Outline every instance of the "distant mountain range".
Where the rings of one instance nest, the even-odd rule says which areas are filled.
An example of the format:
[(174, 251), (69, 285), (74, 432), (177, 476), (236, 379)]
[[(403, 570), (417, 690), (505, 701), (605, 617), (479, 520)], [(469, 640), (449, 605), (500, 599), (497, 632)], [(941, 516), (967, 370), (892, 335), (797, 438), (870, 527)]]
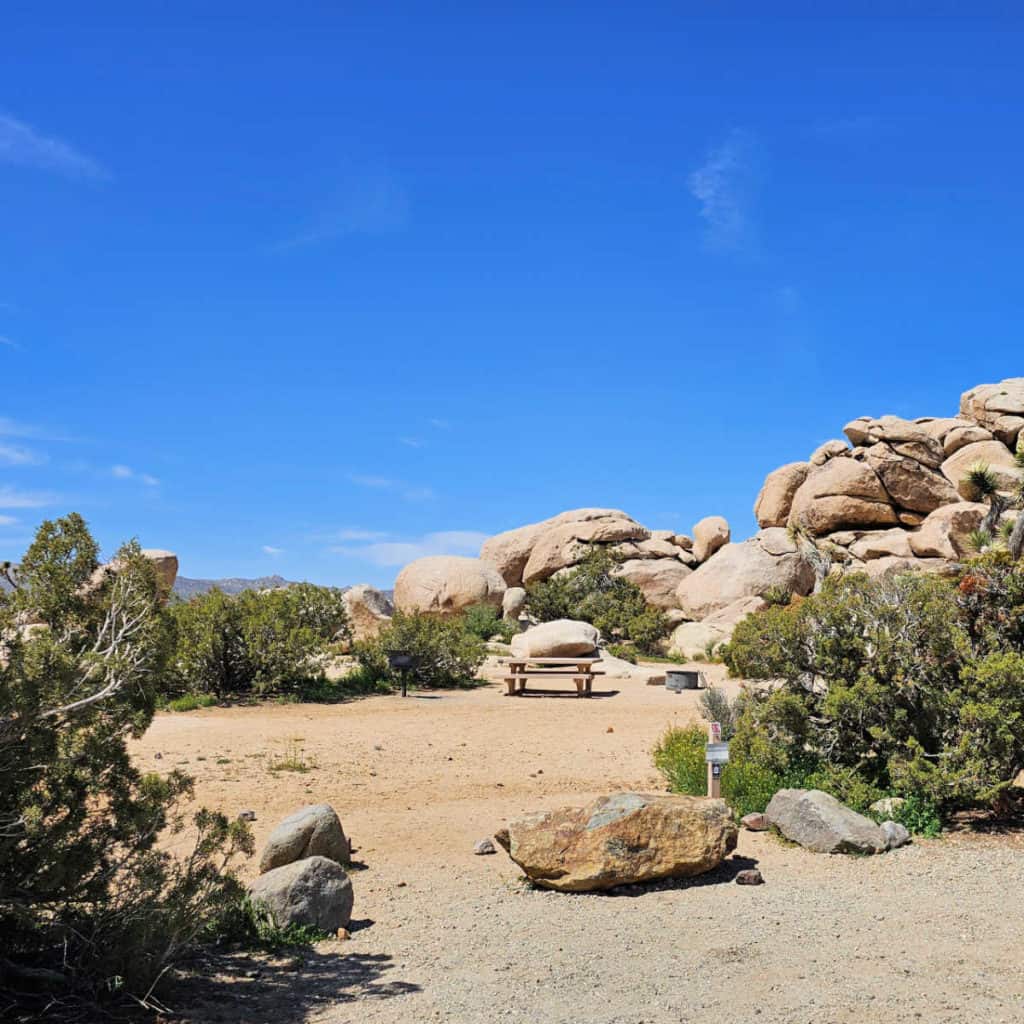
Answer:
[(195, 579), (178, 576), (174, 584), (173, 592), (184, 600), (216, 588), (227, 594), (237, 594), (247, 590), (258, 590), (275, 589), (289, 586), (294, 582), (277, 575), (249, 579), (243, 578)]

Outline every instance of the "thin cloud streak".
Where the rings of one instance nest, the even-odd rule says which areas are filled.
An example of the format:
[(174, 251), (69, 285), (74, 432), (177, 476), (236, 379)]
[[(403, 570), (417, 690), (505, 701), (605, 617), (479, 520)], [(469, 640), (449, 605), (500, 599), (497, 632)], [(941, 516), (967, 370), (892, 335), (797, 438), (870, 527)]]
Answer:
[(43, 135), (31, 126), (8, 115), (0, 114), (0, 163), (33, 168), (59, 173), (67, 177), (100, 180), (109, 178), (109, 173), (100, 163), (60, 139)]
[(0, 490), (0, 508), (10, 509), (15, 508), (24, 509), (44, 507), (55, 504), (59, 500), (58, 496), (50, 492), (26, 492), (12, 486), (2, 486)]
[(382, 541), (359, 546), (344, 545), (334, 546), (329, 549), (333, 553), (355, 558), (383, 567), (402, 566), (418, 558), (436, 555), (476, 556), (489, 534), (476, 531), (441, 531), (426, 534), (421, 537), (407, 540)]
[(20, 466), (39, 465), (46, 461), (45, 456), (30, 449), (20, 446), (0, 443), (0, 465), (11, 466)]
[(283, 549), (281, 548), (270, 545), (263, 545), (261, 549), (263, 553), (273, 557), (273, 556), (277, 556), (283, 553)]
[(159, 479), (152, 475), (147, 473), (138, 473), (128, 466), (123, 464), (117, 464), (111, 467), (111, 475), (117, 479), (132, 480), (136, 480), (150, 487), (155, 487), (159, 485)]
[(354, 484), (364, 488), (397, 493), (403, 500), (413, 503), (418, 503), (433, 500), (437, 495), (431, 487), (410, 484), (395, 479), (373, 475), (349, 474), (349, 480)]
[(705, 242), (711, 248), (718, 250), (734, 250), (746, 247), (753, 240), (749, 206), (752, 198), (754, 165), (756, 148), (753, 136), (743, 130), (734, 130), (722, 145), (710, 149), (703, 164), (688, 177), (689, 191), (700, 204), (699, 216), (705, 221)]

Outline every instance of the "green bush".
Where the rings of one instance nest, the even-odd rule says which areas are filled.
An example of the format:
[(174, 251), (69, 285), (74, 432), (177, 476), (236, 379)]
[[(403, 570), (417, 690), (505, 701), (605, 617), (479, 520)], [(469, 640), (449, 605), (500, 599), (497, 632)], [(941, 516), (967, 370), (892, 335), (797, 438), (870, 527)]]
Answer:
[(770, 608), (739, 623), (724, 656), (731, 673), (755, 680), (782, 680), (782, 685), (751, 690), (743, 703), (733, 747), (736, 753), (780, 774), (808, 764), (814, 784), (861, 810), (880, 796), (894, 794), (913, 799), (943, 816), (961, 807), (998, 806), (1024, 759), (1024, 568), (999, 552), (975, 560), (957, 583), (919, 573), (873, 580), (859, 574), (826, 580), (820, 593), (791, 606)]
[(623, 578), (613, 574), (617, 562), (608, 552), (595, 548), (582, 563), (567, 572), (527, 586), (527, 604), (530, 611), (540, 622), (565, 618), (586, 621), (597, 627), (606, 641), (632, 641), (641, 653), (656, 653), (658, 644), (670, 631), (668, 619), (661, 610), (648, 605), (640, 588)]
[(237, 944), (250, 949), (261, 949), (274, 953), (297, 948), (308, 948), (317, 942), (330, 937), (314, 927), (294, 924), (283, 927), (276, 924), (271, 913), (264, 903), (253, 900), (246, 894), (232, 901), (223, 914), (205, 930), (203, 937), (210, 942)]
[(203, 694), (187, 694), (168, 700), (164, 706), (167, 710), (175, 712), (186, 712), (217, 705), (217, 698), (212, 694), (205, 693)]
[[(705, 754), (707, 739), (706, 729), (697, 725), (669, 728), (654, 749), (654, 765), (665, 777), (672, 792), (704, 797), (707, 793), (707, 768)], [(730, 761), (722, 768), (721, 785), (722, 796), (738, 817), (753, 812), (763, 812), (771, 798), (778, 789), (792, 786), (801, 787), (807, 777), (801, 772), (779, 773), (744, 757), (736, 757), (730, 749)]]
[[(175, 770), (165, 776), (140, 773), (130, 759), (126, 742), (145, 733), (163, 691), (173, 639), (154, 569), (133, 541), (117, 552), (116, 571), (98, 574), (98, 549), (80, 515), (43, 523), (17, 570), (17, 589), (0, 595), (0, 916), (5, 994), (18, 1001), (36, 991), (44, 1005), (52, 991), (62, 1000), (89, 1001), (122, 994), (143, 999), (165, 971), (238, 897), (242, 888), (226, 867), (233, 856), (253, 850), (247, 826), (202, 809), (191, 816), (194, 848), (182, 858), (170, 854), (168, 838), (185, 830), (185, 819), (178, 806), (191, 798), (191, 780)], [(25, 631), (18, 626), (25, 618), (38, 624)]]
[(401, 677), (389, 668), (388, 655), (392, 653), (410, 653), (417, 661), (416, 671), (410, 673), (410, 681), (418, 686), (430, 688), (453, 688), (476, 685), (475, 677), (486, 656), (486, 648), (483, 640), (468, 629), (462, 617), (440, 617), (396, 611), (391, 622), (376, 637), (356, 643), (354, 652), (365, 678), (394, 687), (400, 685)]
[(333, 642), (350, 637), (350, 628), (341, 590), (302, 583), (267, 591), (245, 591), (233, 597), (216, 590), (170, 607), (177, 637), (174, 659), (174, 684), (181, 693), (212, 693), (219, 696), (253, 693), (294, 693), (323, 676), (322, 662)]
[(462, 616), (462, 622), (467, 631), (486, 642), (496, 635), (500, 637), (503, 642), (508, 643), (519, 631), (518, 623), (504, 620), (497, 609), (490, 605), (484, 604), (477, 604), (466, 609)]
[(636, 650), (634, 646), (629, 644), (613, 643), (607, 645), (606, 649), (612, 656), (617, 657), (632, 664), (637, 664), (638, 658)]
[(942, 817), (934, 804), (915, 795), (905, 798), (904, 803), (894, 808), (887, 814), (871, 814), (880, 823), (886, 820), (892, 820), (904, 825), (912, 834), (932, 838), (938, 836), (942, 830)]

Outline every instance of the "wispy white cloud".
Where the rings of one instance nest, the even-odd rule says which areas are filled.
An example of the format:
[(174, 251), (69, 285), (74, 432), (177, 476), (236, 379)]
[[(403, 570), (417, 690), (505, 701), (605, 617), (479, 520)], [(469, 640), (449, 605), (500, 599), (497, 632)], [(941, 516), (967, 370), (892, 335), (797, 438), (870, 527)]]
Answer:
[(276, 556), (284, 553), (282, 548), (269, 545), (263, 545), (261, 549), (263, 553), (269, 556)]
[(50, 492), (27, 492), (11, 486), (2, 486), (0, 490), (0, 508), (21, 508), (25, 509), (43, 507), (54, 504), (59, 500), (57, 495)]
[(0, 527), (4, 527), (14, 525), (18, 523), (18, 519), (15, 517), (7, 515), (0, 515)]
[(110, 471), (112, 476), (118, 479), (132, 480), (136, 480), (151, 488), (159, 485), (159, 479), (150, 474), (137, 472), (127, 465), (121, 464), (115, 464)]
[(753, 228), (750, 219), (750, 206), (753, 196), (756, 149), (755, 140), (751, 134), (742, 130), (734, 130), (723, 143), (709, 151), (703, 164), (689, 176), (688, 185), (691, 193), (700, 204), (700, 215), (705, 222), (705, 241), (712, 249), (733, 250), (745, 247), (752, 241)]
[(0, 335), (0, 345), (14, 349), (19, 349), (22, 347), (12, 339), (4, 335)]
[(371, 541), (383, 539), (388, 536), (387, 532), (362, 529), (358, 528), (344, 528), (330, 535), (330, 539), (340, 542), (361, 541)]
[(350, 169), (341, 173), (339, 183), (333, 195), (323, 202), (304, 228), (278, 246), (279, 249), (292, 249), (315, 244), (350, 235), (378, 235), (394, 233), (403, 229), (408, 222), (410, 205), (408, 193), (402, 183), (386, 168), (372, 167)]
[(424, 447), (426, 442), (420, 438), (412, 436), (404, 436), (398, 438), (399, 442), (405, 446), (418, 449)]
[(0, 443), (0, 465), (15, 466), (37, 465), (46, 461), (46, 457), (42, 454), (25, 447), (18, 445)]
[(35, 425), (14, 420), (8, 417), (0, 416), (0, 437), (14, 437), (34, 440), (63, 442), (74, 441), (75, 438)]
[(72, 178), (104, 179), (110, 176), (100, 163), (58, 138), (44, 135), (31, 126), (8, 115), (0, 114), (0, 163), (29, 167), (56, 172)]
[(379, 541), (362, 545), (333, 545), (330, 550), (334, 553), (356, 558), (383, 567), (401, 566), (418, 558), (434, 555), (454, 555), (475, 556), (479, 554), (480, 547), (489, 535), (485, 533), (474, 531), (440, 531), (426, 534), (417, 538)]
[(374, 475), (350, 474), (349, 479), (353, 484), (365, 488), (393, 492), (397, 494), (405, 501), (416, 503), (432, 500), (436, 495), (432, 488), (425, 486), (409, 484), (400, 480)]

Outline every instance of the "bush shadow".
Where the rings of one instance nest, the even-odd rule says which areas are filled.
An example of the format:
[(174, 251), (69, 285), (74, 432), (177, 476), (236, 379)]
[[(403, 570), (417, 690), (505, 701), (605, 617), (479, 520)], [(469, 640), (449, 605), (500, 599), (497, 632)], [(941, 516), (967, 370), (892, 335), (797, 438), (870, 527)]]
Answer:
[(388, 954), (346, 953), (340, 945), (336, 950), (304, 950), (295, 954), (273, 957), (241, 953), (226, 953), (206, 957), (166, 989), (161, 998), (173, 1011), (176, 1020), (193, 1024), (220, 1022), (228, 1024), (252, 1024), (259, 1021), (302, 1021), (329, 1008), (357, 1002), (395, 998), (421, 992), (421, 986), (389, 976), (394, 967), (393, 958)]

